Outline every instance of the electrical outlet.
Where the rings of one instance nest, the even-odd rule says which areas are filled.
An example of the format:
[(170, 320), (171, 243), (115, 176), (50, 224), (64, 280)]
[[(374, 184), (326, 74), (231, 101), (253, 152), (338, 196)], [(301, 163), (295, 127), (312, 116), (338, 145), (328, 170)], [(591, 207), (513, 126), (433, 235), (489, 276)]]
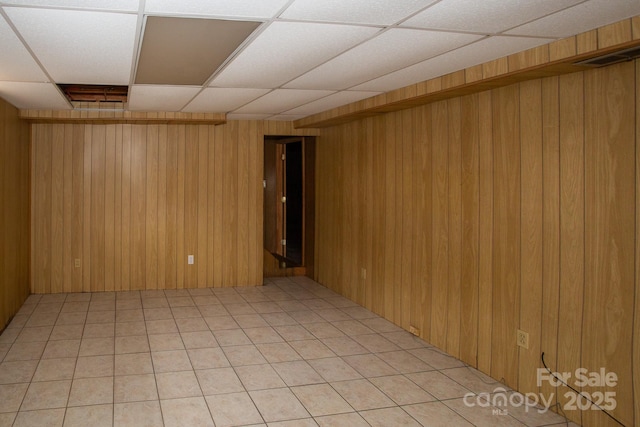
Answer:
[(417, 328), (413, 326), (410, 326), (409, 328), (409, 332), (414, 335), (416, 336), (420, 336), (420, 329)]
[(529, 347), (529, 334), (526, 332), (518, 329), (517, 332), (517, 345), (526, 349), (530, 348)]
[(189, 265), (193, 265), (194, 263), (194, 255), (188, 255), (188, 263)]
[(81, 265), (81, 260), (79, 259), (75, 259), (74, 262), (74, 266), (75, 268), (79, 268)]

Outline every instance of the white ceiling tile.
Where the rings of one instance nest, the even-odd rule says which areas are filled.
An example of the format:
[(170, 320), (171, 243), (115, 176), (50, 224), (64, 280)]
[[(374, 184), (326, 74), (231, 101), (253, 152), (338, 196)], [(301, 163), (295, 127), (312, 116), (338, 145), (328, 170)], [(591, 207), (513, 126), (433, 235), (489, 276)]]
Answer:
[(371, 27), (352, 26), (329, 24), (281, 22), (274, 22), (253, 41), (212, 80), (211, 85), (219, 87), (235, 87), (276, 88), (351, 47), (373, 36), (379, 29)]
[(452, 51), (370, 81), (351, 89), (358, 90), (380, 91), (385, 92), (433, 78), (502, 57), (553, 41), (553, 39), (544, 39), (525, 37), (493, 36), (484, 39), (456, 50)]
[(337, 107), (354, 102), (380, 94), (382, 92), (360, 91), (341, 91), (323, 98), (285, 112), (285, 114), (300, 115), (309, 115), (318, 113)]
[(562, 38), (567, 37), (638, 15), (640, 14), (640, 1), (636, 0), (592, 0), (522, 26), (507, 32), (508, 34), (527, 35), (543, 34), (547, 36)]
[(281, 18), (314, 21), (352, 23), (382, 25), (391, 25), (435, 2), (435, 0), (397, 0), (393, 1), (385, 0), (297, 0), (281, 14)]
[(285, 5), (290, 0), (235, 0), (231, 1), (227, 0), (146, 0), (145, 5), (145, 11), (149, 13), (193, 15), (224, 17), (252, 18), (267, 19), (275, 16)]
[(585, 0), (481, 0), (442, 0), (424, 11), (405, 21), (402, 25), (433, 29), (457, 31), (478, 32), (488, 34), (495, 34), (576, 4)]
[(3, 0), (2, 3), (9, 5), (40, 6), (45, 7), (56, 7), (82, 9), (104, 10), (117, 11), (132, 11), (137, 12), (139, 8), (139, 0)]
[(4, 99), (16, 107), (22, 109), (36, 109), (59, 110), (71, 109), (71, 106), (53, 83), (16, 82), (0, 81), (0, 97)]
[(242, 114), (230, 113), (226, 115), (227, 121), (232, 120), (265, 120), (273, 116), (272, 114)]
[(234, 110), (254, 100), (268, 92), (269, 89), (228, 88), (227, 88), (206, 88), (181, 111), (187, 112), (226, 112)]
[(2, 17), (0, 15), (0, 58), (10, 58), (10, 60), (3, 60), (0, 66), (0, 80), (33, 81), (45, 82), (49, 80), (20, 40)]
[(180, 111), (199, 91), (201, 87), (187, 86), (159, 86), (135, 85), (130, 88), (128, 98), (128, 109), (134, 111)]
[(326, 89), (341, 90), (358, 85), (386, 74), (472, 42), (478, 40), (481, 36), (468, 34), (450, 33), (408, 29), (391, 29), (305, 74), (284, 86), (289, 88), (318, 89)]
[(6, 7), (5, 11), (53, 79), (58, 83), (93, 84), (128, 84), (132, 65), (137, 16), (129, 14), (64, 10)]
[(234, 111), (234, 113), (243, 113), (258, 114), (269, 113), (278, 114), (284, 112), (326, 96), (332, 94), (332, 91), (314, 90), (276, 89), (272, 91), (252, 102)]

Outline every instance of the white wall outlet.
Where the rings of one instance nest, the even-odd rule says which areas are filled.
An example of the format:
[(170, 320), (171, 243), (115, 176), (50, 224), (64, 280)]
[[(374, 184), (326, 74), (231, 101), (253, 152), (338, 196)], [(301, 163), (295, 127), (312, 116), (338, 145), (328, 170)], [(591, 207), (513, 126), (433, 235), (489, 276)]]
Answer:
[(188, 263), (189, 265), (193, 265), (194, 263), (194, 255), (188, 255)]
[(517, 332), (517, 345), (526, 349), (530, 348), (529, 347), (529, 334), (526, 332), (518, 329)]

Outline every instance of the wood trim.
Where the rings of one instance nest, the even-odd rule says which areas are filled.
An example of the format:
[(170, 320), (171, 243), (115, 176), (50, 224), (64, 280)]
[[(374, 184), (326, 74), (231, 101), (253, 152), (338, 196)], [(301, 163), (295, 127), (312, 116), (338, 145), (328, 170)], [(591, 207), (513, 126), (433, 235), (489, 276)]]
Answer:
[(71, 110), (19, 110), (19, 118), (34, 123), (57, 123), (80, 124), (186, 124), (219, 125), (227, 122), (225, 113), (191, 113), (169, 112), (136, 112), (119, 110), (112, 108), (94, 108), (90, 108)]
[(578, 65), (574, 63), (610, 53), (615, 51), (640, 45), (640, 36), (637, 31), (633, 31), (635, 17), (588, 32), (537, 47), (502, 58), (422, 82), (306, 117), (293, 122), (295, 128), (324, 127), (336, 125), (385, 113), (414, 107), (509, 85), (529, 80), (583, 71), (592, 67)]

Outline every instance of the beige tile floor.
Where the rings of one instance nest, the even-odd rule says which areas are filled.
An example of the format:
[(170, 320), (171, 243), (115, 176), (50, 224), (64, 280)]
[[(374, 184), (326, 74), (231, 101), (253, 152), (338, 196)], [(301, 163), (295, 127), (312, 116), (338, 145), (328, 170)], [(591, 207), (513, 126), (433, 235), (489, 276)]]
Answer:
[(491, 407), (466, 405), (463, 397), (468, 393), (492, 393), (500, 384), (382, 318), (306, 278), (267, 279), (263, 287), (38, 295), (31, 295), (0, 337), (0, 426), (350, 426), (520, 426), (567, 425), (563, 418), (550, 412), (543, 415), (519, 407), (509, 408), (506, 415), (494, 415)]

